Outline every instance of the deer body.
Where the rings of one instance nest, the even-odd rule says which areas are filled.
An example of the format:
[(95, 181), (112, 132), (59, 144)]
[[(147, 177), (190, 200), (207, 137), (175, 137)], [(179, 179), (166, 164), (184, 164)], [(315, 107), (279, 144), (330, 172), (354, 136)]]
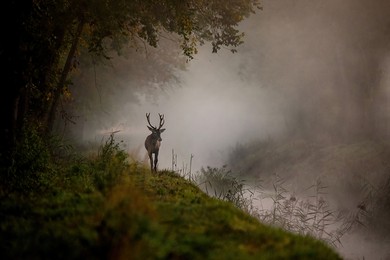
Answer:
[[(157, 167), (159, 150), (162, 141), (161, 134), (161, 133), (165, 131), (165, 129), (161, 129), (161, 128), (165, 122), (164, 119), (164, 115), (159, 114), (160, 120), (159, 126), (158, 128), (151, 125), (149, 115), (150, 117), (150, 113), (147, 113), (146, 116), (149, 124), (148, 128), (152, 133), (148, 136), (147, 137), (145, 141), (145, 147), (148, 153), (151, 169), (153, 171), (157, 171)], [(153, 153), (154, 155), (154, 162), (153, 159)]]

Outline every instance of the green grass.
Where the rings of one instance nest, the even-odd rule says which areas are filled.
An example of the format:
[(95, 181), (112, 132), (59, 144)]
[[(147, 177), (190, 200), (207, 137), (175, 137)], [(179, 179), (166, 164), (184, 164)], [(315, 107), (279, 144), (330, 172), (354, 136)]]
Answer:
[(172, 172), (165, 171), (153, 176), (148, 172), (132, 175), (133, 182), (138, 184), (146, 193), (148, 198), (153, 201), (159, 215), (159, 224), (163, 226), (166, 231), (166, 238), (170, 245), (170, 254), (179, 258), (194, 259), (340, 259), (338, 255), (322, 243), (308, 237), (298, 236), (278, 229), (263, 225), (256, 219), (241, 211), (231, 203), (208, 197), (194, 185)]
[[(151, 173), (145, 166), (135, 163), (128, 163), (123, 153), (115, 143), (107, 141), (97, 155), (89, 158), (67, 160), (49, 168), (50, 172), (41, 172), (38, 179), (34, 179), (34, 185), (16, 185), (17, 189), (12, 189), (16, 171), (11, 180), (4, 181), (0, 187), (0, 255), (2, 259), (201, 259), (342, 259), (335, 251), (322, 242), (306, 236), (300, 236), (272, 227), (261, 224), (258, 220), (236, 207), (232, 203), (209, 197), (196, 186), (182, 177), (170, 171)], [(29, 187), (28, 191), (21, 191), (19, 187)]]

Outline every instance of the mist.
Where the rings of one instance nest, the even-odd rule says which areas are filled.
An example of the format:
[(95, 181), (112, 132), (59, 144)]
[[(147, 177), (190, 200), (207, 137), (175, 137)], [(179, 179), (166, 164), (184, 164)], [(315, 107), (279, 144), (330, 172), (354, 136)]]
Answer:
[(275, 112), (278, 108), (272, 95), (267, 89), (258, 89), (250, 83), (246, 83), (238, 77), (239, 63), (230, 53), (213, 55), (210, 59), (210, 53), (203, 51), (190, 64), (187, 71), (180, 76), (184, 86), (174, 90), (168, 95), (159, 99), (157, 103), (144, 102), (140, 105), (128, 104), (126, 110), (131, 111), (142, 111), (130, 120), (139, 122), (139, 128), (136, 135), (131, 135), (132, 141), (142, 147), (145, 137), (146, 121), (145, 112), (151, 112), (151, 121), (158, 125), (158, 113), (165, 114), (165, 125), (167, 129), (163, 136), (163, 143), (161, 147), (160, 167), (165, 168), (171, 167), (172, 160), (171, 155), (173, 149), (178, 158), (179, 168), (184, 164), (188, 164), (191, 153), (194, 157), (193, 161), (194, 171), (203, 166), (221, 166), (226, 159), (227, 153), (236, 142), (245, 143), (254, 138), (264, 138), (282, 132), (283, 119), (280, 113)]
[[(244, 22), (241, 29), (245, 32), (245, 42), (234, 55), (228, 49), (212, 55), (210, 45), (201, 47), (197, 56), (186, 65), (186, 69), (173, 72), (180, 82), (179, 86), (150, 89), (144, 94), (140, 85), (135, 90), (117, 93), (118, 100), (111, 101), (112, 110), (107, 113), (110, 123), (102, 124), (102, 129), (95, 129), (99, 133), (118, 130), (125, 136), (131, 150), (141, 146), (147, 133), (145, 113), (151, 112), (151, 118), (158, 119), (157, 113), (165, 114), (167, 130), (164, 134), (160, 167), (166, 168), (171, 165), (171, 152), (173, 148), (184, 163), (193, 153), (196, 169), (203, 165), (222, 165), (228, 149), (239, 143), (245, 143), (255, 139), (278, 138), (283, 135), (309, 139), (324, 143), (336, 143), (376, 138), (383, 140), (389, 140), (390, 114), (389, 93), (387, 72), (389, 68), (389, 17), (390, 4), (386, 1), (371, 3), (360, 1), (298, 1), (263, 1), (264, 10)], [(87, 138), (95, 137), (89, 128)]]
[(139, 94), (139, 102), (130, 102), (123, 105), (123, 109), (114, 112), (110, 117), (118, 119), (115, 127), (120, 126), (125, 129), (132, 147), (142, 146), (143, 140), (147, 134), (145, 113), (150, 111), (156, 120), (158, 113), (165, 113), (167, 130), (164, 134), (160, 167), (170, 167), (172, 148), (178, 155), (180, 164), (186, 163), (190, 155), (194, 155), (195, 170), (203, 165), (222, 165), (229, 149), (238, 143), (245, 143), (254, 139), (275, 138), (286, 135), (328, 143), (336, 143), (368, 139), (389, 140), (390, 114), (388, 79), (389, 17), (390, 4), (386, 1), (367, 2), (361, 1), (301, 1), (264, 1), (264, 10), (241, 25), (246, 34), (245, 41), (236, 54), (224, 49), (217, 54), (211, 54), (209, 45), (202, 47), (198, 55), (187, 66), (186, 70), (175, 72), (180, 81), (180, 87), (169, 89), (157, 89), (151, 94), (159, 98), (152, 100), (145, 95)]
[[(83, 141), (98, 140), (114, 131), (120, 131), (115, 136), (123, 141), (129, 154), (141, 161), (147, 162), (144, 140), (149, 133), (145, 115), (150, 112), (152, 124), (158, 125), (158, 113), (166, 115), (159, 158), (159, 169), (172, 169), (172, 154), (177, 155), (177, 168), (188, 168), (192, 157), (192, 173), (206, 166), (219, 167), (229, 163), (229, 156), (236, 146), (262, 140), (275, 140), (281, 142), (301, 140), (325, 147), (369, 141), (389, 145), (390, 138), (390, 1), (378, 0), (373, 2), (357, 0), (338, 1), (286, 0), (264, 0), (262, 11), (242, 23), (240, 29), (245, 32), (244, 44), (234, 54), (224, 49), (212, 55), (210, 46), (200, 46), (199, 53), (181, 70), (174, 70), (175, 86), (169, 87), (169, 82), (162, 87), (149, 88), (145, 92), (141, 86), (133, 87), (134, 83), (123, 80), (122, 84), (131, 86), (131, 90), (117, 93), (118, 100), (112, 100), (106, 122), (85, 127), (93, 120), (84, 120)], [(303, 188), (300, 183), (309, 179), (314, 180), (321, 175), (328, 175), (324, 169), (336, 168), (345, 171), (345, 167), (318, 160), (292, 178), (293, 189)], [(384, 154), (378, 153), (384, 157), (371, 160), (374, 170), (367, 172), (367, 179), (374, 184), (383, 182), (388, 176), (389, 165)], [(367, 244), (367, 250), (362, 252), (366, 260), (390, 255), (390, 247), (381, 245), (381, 250)], [(333, 178), (336, 197), (360, 197), (337, 184), (337, 176), (332, 173), (329, 178)], [(350, 242), (355, 239), (362, 243), (362, 238), (346, 240), (345, 250), (349, 250), (348, 259), (358, 259), (363, 256), (351, 251), (365, 246)], [(356, 169), (365, 164), (357, 157), (351, 159), (348, 170)], [(291, 176), (302, 169), (292, 166), (285, 174)], [(345, 174), (342, 179), (357, 177)], [(352, 208), (359, 201), (353, 201)], [(376, 250), (380, 255), (373, 255)]]

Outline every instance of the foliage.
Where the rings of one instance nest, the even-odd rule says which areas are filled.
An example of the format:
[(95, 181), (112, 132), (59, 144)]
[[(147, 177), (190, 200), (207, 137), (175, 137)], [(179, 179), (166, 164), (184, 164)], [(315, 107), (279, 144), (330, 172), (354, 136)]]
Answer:
[(45, 182), (51, 181), (47, 179), (52, 170), (49, 163), (51, 156), (50, 152), (47, 146), (46, 140), (43, 140), (39, 133), (39, 128), (35, 126), (30, 127), (26, 127), (20, 130), (19, 138), (15, 144), (15, 148), (13, 149), (11, 154), (1, 154), (1, 168), (3, 183), (1, 192), (16, 190), (27, 193), (33, 190), (44, 189), (46, 185)]
[[(153, 173), (144, 165), (137, 163), (126, 163), (124, 153), (111, 135), (101, 146), (97, 156), (85, 158), (74, 156), (63, 157), (62, 162), (49, 167), (56, 173), (50, 188), (27, 194), (14, 190), (0, 194), (0, 253), (3, 259), (78, 259), (82, 258), (95, 259), (227, 259), (273, 259), (277, 258), (320, 259), (341, 259), (334, 251), (319, 241), (308, 237), (294, 235), (281, 230), (265, 226), (230, 203), (208, 197), (199, 188), (173, 172), (165, 171)], [(96, 183), (96, 174), (113, 174), (112, 178), (105, 177)], [(42, 171), (42, 175), (52, 175), (51, 172)]]
[(120, 143), (116, 143), (114, 137), (114, 133), (111, 133), (109, 137), (99, 149), (97, 161), (92, 165), (94, 172), (94, 178), (96, 187), (100, 190), (103, 191), (114, 186), (119, 181), (121, 176), (128, 166), (127, 158), (128, 156), (126, 152), (120, 148)]
[[(69, 75), (78, 68), (81, 50), (85, 49), (94, 54), (109, 59), (109, 53), (114, 50), (118, 52), (126, 45), (136, 46), (140, 42), (155, 47), (159, 45), (159, 38), (167, 34), (178, 36), (183, 54), (190, 59), (196, 54), (198, 46), (206, 41), (211, 42), (215, 53), (223, 46), (231, 47), (233, 52), (242, 42), (243, 34), (237, 29), (238, 23), (253, 13), (259, 6), (258, 0), (240, 0), (227, 2), (219, 0), (208, 1), (198, 0), (174, 1), (135, 1), (131, 0), (119, 1), (76, 1), (72, 0), (50, 1), (34, 1), (21, 4), (9, 0), (4, 8), (11, 18), (2, 24), (6, 24), (4, 34), (10, 36), (0, 46), (0, 56), (2, 77), (11, 90), (1, 101), (5, 108), (1, 112), (5, 120), (0, 133), (2, 149), (8, 150), (13, 148), (16, 137), (14, 131), (24, 123), (39, 122), (47, 133), (52, 131), (56, 115), (61, 102), (69, 98)], [(148, 78), (154, 78), (150, 74)]]

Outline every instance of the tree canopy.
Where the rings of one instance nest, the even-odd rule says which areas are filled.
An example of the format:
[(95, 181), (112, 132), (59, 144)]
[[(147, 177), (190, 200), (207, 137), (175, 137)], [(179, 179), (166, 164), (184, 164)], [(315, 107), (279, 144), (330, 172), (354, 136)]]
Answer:
[(159, 39), (163, 33), (176, 34), (180, 40), (180, 46), (185, 56), (190, 60), (197, 52), (197, 47), (207, 42), (211, 42), (212, 52), (217, 52), (223, 45), (235, 52), (238, 45), (242, 44), (244, 35), (237, 27), (240, 22), (261, 8), (259, 0), (145, 0), (72, 0), (20, 1), (12, 0), (5, 3), (4, 9), (9, 14), (2, 18), (3, 39), (0, 46), (1, 72), (8, 91), (6, 95), (2, 95), (2, 114), (4, 121), (1, 132), (3, 152), (12, 147), (17, 135), (18, 129), (22, 129), (26, 124), (38, 126), (42, 133), (47, 134), (51, 131), (61, 97), (66, 93), (69, 82), (69, 74), (78, 67), (78, 57), (82, 48), (96, 55), (108, 58), (107, 53), (113, 50), (119, 51), (125, 44), (134, 44), (141, 39), (153, 47), (158, 47)]

